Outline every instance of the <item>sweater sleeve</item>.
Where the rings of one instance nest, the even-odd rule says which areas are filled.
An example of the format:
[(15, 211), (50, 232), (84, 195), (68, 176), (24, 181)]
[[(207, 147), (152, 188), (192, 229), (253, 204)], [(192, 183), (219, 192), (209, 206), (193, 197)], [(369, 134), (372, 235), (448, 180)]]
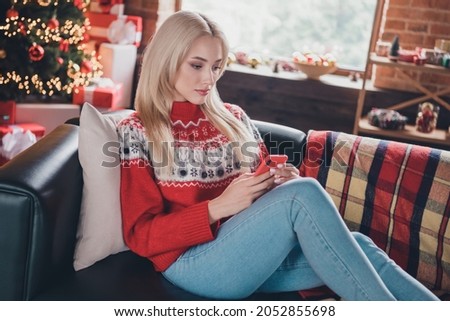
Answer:
[(204, 201), (194, 205), (169, 213), (165, 212), (165, 201), (156, 182), (154, 173), (149, 160), (148, 145), (142, 128), (130, 122), (123, 122), (118, 125), (118, 132), (121, 154), (121, 171), (120, 190), (123, 232), (125, 242), (130, 249), (139, 255), (149, 258), (155, 265), (158, 270), (163, 270), (189, 247), (198, 244), (214, 239), (214, 234), (209, 223), (208, 208), (208, 201)]

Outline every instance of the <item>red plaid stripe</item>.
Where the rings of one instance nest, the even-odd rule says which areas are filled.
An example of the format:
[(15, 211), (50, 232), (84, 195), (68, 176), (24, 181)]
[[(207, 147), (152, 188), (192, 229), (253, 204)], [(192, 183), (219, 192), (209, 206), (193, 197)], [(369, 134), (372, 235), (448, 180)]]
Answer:
[(448, 225), (450, 214), (449, 196), (450, 192), (450, 153), (436, 149), (327, 131), (311, 131), (308, 136), (305, 160), (300, 169), (302, 175), (316, 178), (323, 185), (334, 201), (345, 221), (351, 230), (358, 230), (372, 238), (376, 244), (386, 251), (397, 263), (430, 288), (450, 291), (450, 230)]

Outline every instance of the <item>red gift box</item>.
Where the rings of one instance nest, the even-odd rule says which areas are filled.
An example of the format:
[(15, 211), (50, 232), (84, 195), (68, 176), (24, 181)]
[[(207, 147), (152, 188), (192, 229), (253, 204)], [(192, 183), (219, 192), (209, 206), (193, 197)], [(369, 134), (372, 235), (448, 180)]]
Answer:
[(16, 102), (12, 100), (8, 100), (10, 101), (0, 101), (0, 125), (9, 124), (13, 124), (15, 123), (16, 109)]
[(9, 125), (0, 125), (0, 140), (4, 136), (9, 133), (12, 133), (14, 129), (18, 127), (25, 132), (28, 130), (32, 132), (36, 137), (37, 138), (41, 138), (45, 133), (45, 127), (36, 123), (17, 123), (19, 124)]
[(117, 14), (115, 15), (123, 14), (124, 8), (123, 0), (91, 0), (90, 4), (89, 9), (92, 12), (102, 13)]
[[(97, 43), (110, 42), (122, 44), (131, 43), (138, 47), (140, 46), (142, 35), (142, 17), (137, 16), (117, 15), (107, 14), (92, 12), (86, 12), (86, 17), (90, 20), (91, 26), (89, 31), (90, 39), (96, 41)], [(122, 40), (127, 42), (119, 42), (118, 37), (123, 36), (116, 34), (128, 30), (134, 29), (133, 33), (127, 33), (123, 35), (126, 39), (119, 38)], [(127, 38), (131, 36), (131, 40)], [(122, 21), (125, 24), (121, 24)]]
[(79, 87), (74, 90), (73, 99), (73, 103), (81, 105), (87, 102), (91, 104), (95, 107), (104, 108), (116, 108), (122, 94), (122, 84), (116, 84), (112, 87), (101, 87), (95, 86)]

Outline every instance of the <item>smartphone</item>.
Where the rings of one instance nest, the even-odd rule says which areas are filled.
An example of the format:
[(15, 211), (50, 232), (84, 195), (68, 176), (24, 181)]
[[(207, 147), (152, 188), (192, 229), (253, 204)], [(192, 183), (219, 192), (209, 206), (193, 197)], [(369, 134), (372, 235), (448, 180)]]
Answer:
[(288, 161), (288, 156), (286, 155), (268, 155), (265, 159), (258, 167), (254, 173), (255, 176), (262, 174), (270, 170), (270, 168), (277, 168), (278, 163), (279, 164), (284, 164)]

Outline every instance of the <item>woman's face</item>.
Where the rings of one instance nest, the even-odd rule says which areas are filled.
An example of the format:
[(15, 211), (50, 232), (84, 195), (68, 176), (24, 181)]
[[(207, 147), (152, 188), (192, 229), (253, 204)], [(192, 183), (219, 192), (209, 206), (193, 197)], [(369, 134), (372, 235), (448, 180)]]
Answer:
[(176, 74), (175, 83), (175, 92), (174, 101), (188, 101), (194, 104), (203, 104), (212, 87), (218, 79), (223, 60), (221, 43), (219, 39), (211, 36), (203, 36), (195, 40)]

